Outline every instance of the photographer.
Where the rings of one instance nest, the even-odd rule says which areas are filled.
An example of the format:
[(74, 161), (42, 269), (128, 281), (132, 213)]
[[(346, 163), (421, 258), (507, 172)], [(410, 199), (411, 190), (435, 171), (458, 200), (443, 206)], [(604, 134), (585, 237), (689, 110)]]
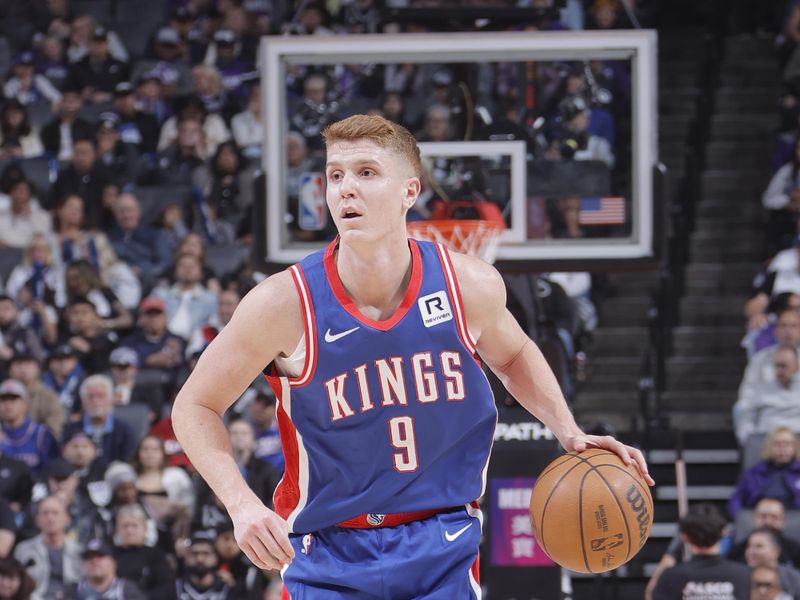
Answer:
[(578, 160), (587, 161), (591, 160), (604, 162), (609, 168), (613, 167), (615, 159), (611, 146), (605, 138), (590, 134), (589, 129), (591, 117), (587, 103), (581, 97), (572, 97), (564, 100), (560, 103), (557, 127), (557, 137), (551, 144), (547, 157), (551, 159)]

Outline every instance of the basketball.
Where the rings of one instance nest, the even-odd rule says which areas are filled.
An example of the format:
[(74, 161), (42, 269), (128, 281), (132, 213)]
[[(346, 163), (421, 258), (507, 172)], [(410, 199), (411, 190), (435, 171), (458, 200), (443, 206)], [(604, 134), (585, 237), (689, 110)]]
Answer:
[(551, 559), (563, 567), (581, 573), (600, 573), (615, 569), (630, 560), (641, 549), (648, 537), (653, 520), (653, 501), (648, 486), (634, 464), (625, 465), (619, 456), (607, 450), (590, 449), (580, 453), (572, 452), (553, 460), (542, 472), (535, 484), (530, 501), (530, 518), (538, 543)]

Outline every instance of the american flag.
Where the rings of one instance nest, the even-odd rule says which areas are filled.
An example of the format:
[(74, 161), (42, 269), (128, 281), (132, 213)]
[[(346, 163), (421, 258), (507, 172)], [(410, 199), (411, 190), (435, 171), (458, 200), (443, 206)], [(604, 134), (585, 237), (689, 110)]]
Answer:
[(579, 213), (579, 224), (584, 226), (603, 225), (617, 225), (624, 224), (626, 220), (625, 198), (621, 197), (582, 197)]

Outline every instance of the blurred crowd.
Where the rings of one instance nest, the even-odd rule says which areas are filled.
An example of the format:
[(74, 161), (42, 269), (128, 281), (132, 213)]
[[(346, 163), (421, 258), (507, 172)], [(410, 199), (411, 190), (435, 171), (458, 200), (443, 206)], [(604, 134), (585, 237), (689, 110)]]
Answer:
[[(0, 434), (0, 599), (47, 598), (279, 598), (280, 575), (257, 570), (237, 548), (229, 518), (213, 494), (195, 474), (174, 436), (169, 415), (172, 398), (204, 349), (229, 320), (241, 297), (266, 276), (251, 267), (256, 185), (264, 135), (257, 50), (261, 35), (332, 35), (481, 29), (481, 20), (463, 24), (442, 18), (453, 2), (419, 1), (141, 0), (28, 0), (0, 5)], [(523, 139), (532, 159), (595, 161), (611, 172), (623, 194), (629, 158), (630, 84), (626, 66), (606, 60), (574, 63), (498, 63), (483, 65), (338, 65), (322, 68), (295, 67), (287, 72), (287, 221), (297, 240), (324, 239), (332, 234), (329, 224), (301, 222), (298, 197), (322, 158), (320, 131), (331, 120), (357, 112), (374, 112), (408, 126), (423, 141), (467, 139)], [(268, 506), (283, 469), (273, 394), (259, 378), (226, 416), (231, 446), (246, 480)], [(474, 2), (474, 8), (521, 8), (530, 19), (493, 25), (494, 29), (549, 30), (631, 27), (640, 15), (633, 0), (568, 0), (560, 11), (547, 0), (508, 2)], [(544, 304), (560, 300), (574, 312), (562, 320), (569, 335), (597, 321), (588, 307), (589, 280), (552, 276), (540, 288)], [(583, 236), (573, 201), (553, 210), (553, 235)], [(450, 195), (430, 189), (418, 216)], [(468, 128), (467, 104), (479, 106), (477, 126)], [(437, 164), (444, 182), (450, 165)]]

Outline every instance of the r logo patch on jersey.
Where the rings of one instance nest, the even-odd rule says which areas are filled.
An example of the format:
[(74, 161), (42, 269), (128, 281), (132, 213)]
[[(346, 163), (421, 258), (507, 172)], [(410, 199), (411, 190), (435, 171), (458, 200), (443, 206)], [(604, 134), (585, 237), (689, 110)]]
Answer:
[(428, 328), (447, 321), (452, 320), (453, 317), (447, 294), (444, 290), (418, 298), (418, 304), (422, 317), (424, 326)]

